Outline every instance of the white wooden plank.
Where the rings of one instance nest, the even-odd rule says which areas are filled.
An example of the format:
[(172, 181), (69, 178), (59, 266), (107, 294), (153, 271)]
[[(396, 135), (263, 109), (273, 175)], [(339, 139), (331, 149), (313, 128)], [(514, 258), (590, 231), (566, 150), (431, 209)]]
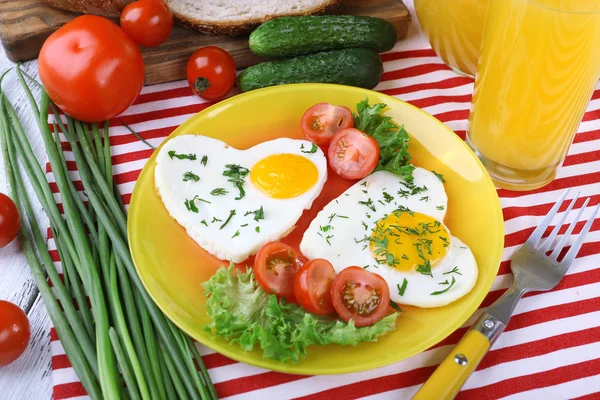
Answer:
[[(15, 242), (5, 248), (0, 249), (0, 299), (13, 302), (28, 312), (32, 335), (29, 347), (22, 357), (10, 365), (0, 369), (0, 398), (8, 400), (42, 400), (51, 398), (52, 392), (50, 377), (49, 318), (30, 273), (19, 243)], [(17, 111), (24, 129), (27, 133), (35, 153), (41, 162), (46, 163), (44, 147), (26, 97), (14, 72), (7, 75), (2, 83), (2, 89)], [(8, 191), (3, 159), (0, 153), (0, 192), (7, 193)], [(0, 46), (0, 72), (15, 66), (5, 56), (4, 51)], [(39, 224), (43, 227), (47, 225), (47, 219), (42, 214), (41, 206), (35, 200), (33, 204)], [(37, 77), (37, 62), (33, 61), (23, 64), (22, 69), (32, 76)], [(28, 187), (29, 199), (36, 199), (33, 191)], [(34, 95), (39, 96), (39, 91), (34, 88)]]
[(28, 315), (31, 327), (31, 339), (28, 347), (21, 357), (7, 366), (0, 368), (0, 397), (4, 400), (43, 400), (52, 398), (52, 389), (50, 375), (50, 368), (51, 364), (49, 334), (50, 320), (40, 296), (37, 296)]

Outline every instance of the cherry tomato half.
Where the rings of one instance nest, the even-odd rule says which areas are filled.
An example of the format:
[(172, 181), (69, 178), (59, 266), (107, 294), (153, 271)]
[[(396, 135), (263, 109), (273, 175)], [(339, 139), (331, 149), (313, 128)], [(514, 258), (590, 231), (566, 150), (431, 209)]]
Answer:
[(168, 39), (173, 27), (173, 15), (167, 4), (161, 0), (139, 0), (129, 4), (122, 10), (120, 18), (120, 26), (131, 38), (137, 44), (144, 47), (152, 47), (160, 45)]
[(201, 97), (208, 100), (218, 100), (224, 98), (232, 89), (235, 84), (236, 78), (236, 66), (234, 60), (228, 52), (218, 47), (212, 46), (208, 46), (199, 49), (190, 58), (187, 65), (187, 79), (192, 91)]
[(0, 300), (0, 366), (8, 365), (19, 357), (26, 350), (30, 337), (30, 325), (27, 316), (19, 307), (12, 303)]
[(0, 192), (0, 247), (5, 247), (15, 239), (21, 226), (19, 213), (15, 204), (11, 198)]
[(347, 107), (341, 106), (335, 106), (329, 103), (318, 103), (309, 108), (304, 114), (301, 120), (301, 128), (307, 139), (326, 149), (335, 133), (340, 130), (353, 127), (354, 123), (352, 112)]
[(376, 168), (379, 158), (380, 153), (379, 146), (375, 139), (354, 128), (349, 128), (340, 131), (334, 135), (331, 141), (328, 152), (328, 159), (330, 167), (339, 175), (343, 178), (348, 179), (361, 179), (367, 176)]
[(331, 263), (324, 259), (315, 259), (310, 261), (300, 268), (297, 272), (294, 279), (294, 293), (297, 301), (305, 310), (315, 314), (324, 315), (331, 314), (334, 310), (330, 293), (331, 285), (335, 277), (335, 271)]
[(135, 101), (144, 84), (144, 63), (139, 49), (124, 31), (108, 19), (92, 15), (83, 15), (72, 20), (49, 36), (42, 47), (38, 60), (38, 67), (41, 80), (51, 100), (66, 113), (77, 119), (88, 122), (99, 122), (115, 117), (124, 111)]
[(300, 263), (297, 252), (289, 245), (279, 242), (271, 242), (264, 245), (255, 256), (254, 271), (258, 283), (266, 292), (276, 294), (280, 297), (283, 297), (290, 302), (295, 302), (294, 291), (294, 278), (297, 271), (300, 267)]
[(371, 325), (380, 320), (387, 314), (390, 298), (388, 285), (384, 279), (379, 275), (368, 271), (358, 266), (352, 266), (346, 268), (339, 273), (334, 280), (331, 287), (331, 296), (334, 308), (340, 317), (346, 321), (352, 319), (357, 327)]

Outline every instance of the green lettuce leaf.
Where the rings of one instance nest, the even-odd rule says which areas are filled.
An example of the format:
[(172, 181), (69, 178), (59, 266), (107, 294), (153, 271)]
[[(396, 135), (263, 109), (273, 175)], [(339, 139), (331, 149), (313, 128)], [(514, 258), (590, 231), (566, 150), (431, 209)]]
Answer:
[(241, 272), (232, 266), (227, 268), (221, 267), (203, 286), (207, 299), (206, 310), (213, 321), (205, 328), (215, 335), (226, 339), (246, 350), (253, 350), (257, 344), (263, 351), (264, 357), (284, 362), (288, 361), (297, 362), (306, 355), (308, 346), (316, 344), (321, 345), (333, 344), (346, 345), (357, 345), (362, 342), (376, 341), (377, 337), (395, 329), (396, 313), (391, 314), (369, 327), (355, 327), (353, 321), (348, 322), (312, 314), (305, 311), (299, 306), (287, 302), (263, 291), (256, 282), (253, 271)]
[(357, 113), (353, 113), (355, 124), (355, 128), (371, 136), (378, 142), (380, 149), (380, 158), (376, 170), (385, 170), (396, 174), (402, 177), (405, 181), (410, 182), (413, 178), (412, 174), (415, 167), (409, 163), (411, 158), (408, 148), (410, 138), (403, 126), (399, 127), (393, 122), (391, 117), (382, 115), (387, 104), (381, 103), (370, 106), (367, 99), (366, 99), (357, 104)]

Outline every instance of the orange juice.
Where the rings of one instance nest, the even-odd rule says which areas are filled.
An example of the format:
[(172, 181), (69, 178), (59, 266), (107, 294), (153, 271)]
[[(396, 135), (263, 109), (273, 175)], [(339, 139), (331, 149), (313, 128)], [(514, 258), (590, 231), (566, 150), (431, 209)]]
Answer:
[(427, 35), (433, 49), (444, 61), (449, 66), (471, 76), (475, 76), (480, 49), (488, 0), (413, 0), (418, 19), (423, 30)]
[(499, 0), (490, 2), (487, 17), (467, 133), (470, 144), (476, 151), (499, 186), (519, 190), (528, 190), (543, 186), (554, 178), (564, 159), (600, 76), (600, 1), (580, 0)]

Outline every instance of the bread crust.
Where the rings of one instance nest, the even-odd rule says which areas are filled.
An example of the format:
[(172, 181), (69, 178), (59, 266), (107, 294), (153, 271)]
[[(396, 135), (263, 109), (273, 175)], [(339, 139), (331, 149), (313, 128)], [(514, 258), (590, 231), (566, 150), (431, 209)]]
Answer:
[(110, 17), (117, 17), (120, 15), (120, 11), (129, 3), (134, 0), (41, 0), (51, 6), (74, 12), (99, 15)]
[[(187, 16), (173, 12), (175, 18), (184, 26), (195, 29), (201, 32), (211, 35), (224, 35), (235, 36), (248, 34), (263, 22), (283, 15), (266, 15), (260, 18), (250, 19), (244, 21), (226, 22), (205, 21), (197, 19), (193, 19)], [(307, 9), (292, 13), (289, 13), (284, 16), (298, 16), (322, 14), (337, 6), (343, 0), (326, 0), (321, 5), (311, 9)]]

